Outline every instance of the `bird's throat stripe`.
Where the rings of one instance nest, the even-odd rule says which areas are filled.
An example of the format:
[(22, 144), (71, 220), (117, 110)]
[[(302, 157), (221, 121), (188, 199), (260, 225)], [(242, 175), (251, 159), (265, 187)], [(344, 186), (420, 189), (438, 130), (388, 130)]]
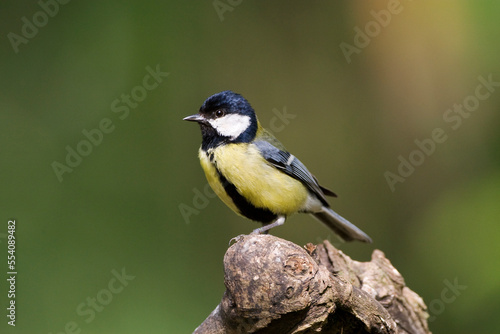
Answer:
[(216, 168), (219, 179), (224, 188), (226, 192), (240, 212), (240, 214), (252, 220), (257, 221), (264, 223), (269, 223), (278, 218), (278, 216), (269, 210), (262, 208), (257, 208), (238, 192), (237, 188), (224, 177), (217, 168)]

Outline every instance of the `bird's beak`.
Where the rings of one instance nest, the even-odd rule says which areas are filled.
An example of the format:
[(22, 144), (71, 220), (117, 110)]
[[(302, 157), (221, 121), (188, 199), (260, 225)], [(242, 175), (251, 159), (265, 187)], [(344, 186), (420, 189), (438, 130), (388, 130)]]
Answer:
[(184, 118), (183, 119), (183, 120), (188, 121), (196, 122), (201, 123), (205, 122), (205, 118), (201, 115), (199, 114), (196, 114), (188, 116)]

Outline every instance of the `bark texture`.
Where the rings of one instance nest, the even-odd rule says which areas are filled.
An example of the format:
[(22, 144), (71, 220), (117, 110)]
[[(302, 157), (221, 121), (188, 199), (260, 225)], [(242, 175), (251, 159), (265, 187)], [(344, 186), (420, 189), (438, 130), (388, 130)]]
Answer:
[(308, 244), (303, 248), (291, 242), (269, 235), (249, 235), (238, 237), (236, 242), (227, 250), (224, 258), (225, 280), (226, 290), (219, 305), (193, 333), (198, 334), (269, 333), (287, 334), (310, 333), (397, 333), (426, 334), (430, 333), (427, 323), (428, 313), (423, 300), (405, 285), (404, 279), (380, 250), (373, 251), (371, 262), (359, 262), (352, 259), (326, 241), (319, 245)]

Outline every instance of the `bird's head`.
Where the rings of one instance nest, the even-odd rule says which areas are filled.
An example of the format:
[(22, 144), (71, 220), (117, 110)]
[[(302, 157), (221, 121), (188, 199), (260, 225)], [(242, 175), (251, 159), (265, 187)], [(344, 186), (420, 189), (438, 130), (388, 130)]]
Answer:
[(183, 120), (196, 122), (199, 123), (203, 136), (202, 149), (206, 149), (227, 143), (251, 142), (255, 137), (258, 126), (257, 118), (253, 109), (247, 100), (242, 96), (231, 91), (224, 91), (208, 97), (201, 107), (198, 113), (184, 118)]

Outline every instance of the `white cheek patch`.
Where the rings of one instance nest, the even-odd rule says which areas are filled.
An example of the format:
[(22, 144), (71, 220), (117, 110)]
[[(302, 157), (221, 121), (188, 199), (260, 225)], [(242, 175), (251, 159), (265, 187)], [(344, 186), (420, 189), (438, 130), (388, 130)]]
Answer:
[(230, 137), (231, 139), (235, 139), (245, 131), (249, 127), (250, 123), (250, 117), (248, 116), (237, 114), (230, 114), (220, 118), (209, 120), (209, 122), (214, 129), (216, 129), (219, 134), (226, 137)]

